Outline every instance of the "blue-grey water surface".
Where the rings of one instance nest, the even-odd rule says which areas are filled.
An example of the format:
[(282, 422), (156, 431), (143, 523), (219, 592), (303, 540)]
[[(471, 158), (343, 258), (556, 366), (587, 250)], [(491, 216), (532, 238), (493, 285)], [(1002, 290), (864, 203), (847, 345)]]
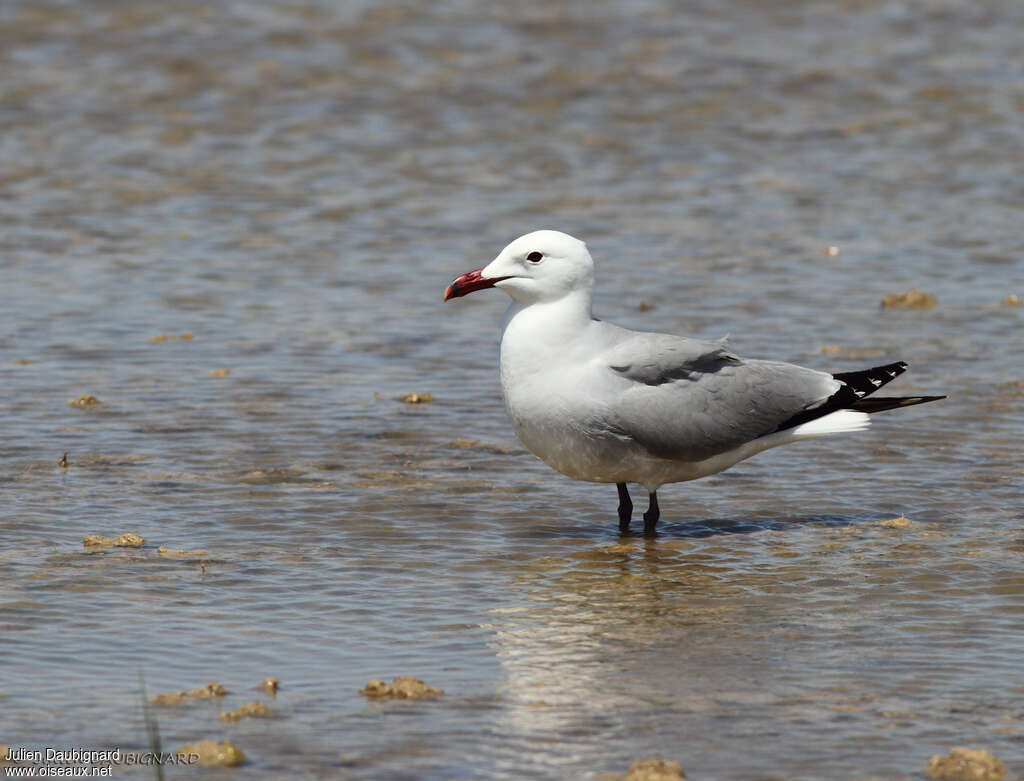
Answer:
[[(1024, 421), (1024, 309), (1000, 303), (1024, 290), (1024, 6), (1012, 0), (488, 2), (4, 0), (0, 5), (0, 376), (3, 382), (3, 444), (0, 448), (0, 742), (14, 746), (146, 750), (139, 676), (151, 695), (221, 681), (231, 695), (155, 711), (165, 749), (207, 738), (232, 740), (249, 759), (238, 771), (167, 767), (168, 778), (600, 779), (648, 756), (679, 760), (691, 780), (918, 778), (928, 758), (958, 745), (985, 747), (1024, 774), (1024, 521), (1021, 438)], [(457, 274), (484, 265), (513, 237), (546, 226), (585, 238), (599, 265), (598, 315), (632, 327), (730, 339), (738, 353), (845, 371), (904, 358), (912, 365), (895, 391), (949, 394), (947, 401), (878, 416), (870, 431), (766, 453), (711, 479), (663, 488), (660, 535), (619, 537), (614, 487), (573, 482), (536, 461), (516, 442), (501, 405), (495, 346), (505, 295), (493, 290), (442, 305), (442, 289)], [(372, 703), (358, 693), (368, 679), (413, 674), (446, 692), (435, 700)], [(937, 297), (931, 310), (880, 309), (880, 298), (916, 287)], [(268, 701), (276, 715), (224, 725), (217, 714), (251, 700)], [(86, 549), (84, 535), (142, 534), (143, 548)], [(282, 681), (276, 699), (253, 690), (268, 675)], [(119, 767), (118, 778), (152, 778), (151, 769)], [(159, 555), (158, 547), (206, 551), (179, 559)], [(435, 397), (416, 406), (398, 400), (410, 391)], [(68, 406), (85, 393), (101, 405)]]

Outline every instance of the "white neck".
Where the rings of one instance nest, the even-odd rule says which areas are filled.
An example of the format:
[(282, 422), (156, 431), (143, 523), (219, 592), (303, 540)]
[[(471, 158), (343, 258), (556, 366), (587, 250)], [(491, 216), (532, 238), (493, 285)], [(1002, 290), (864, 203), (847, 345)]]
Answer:
[[(592, 319), (592, 297), (589, 289), (572, 292), (555, 301), (526, 303), (513, 300), (506, 311), (503, 322), (503, 340), (511, 327), (535, 331), (534, 336), (538, 337), (537, 346), (560, 341), (558, 337), (582, 330)], [(551, 335), (545, 339), (544, 333)]]
[(591, 310), (591, 291), (579, 289), (555, 301), (526, 304), (513, 300), (505, 314), (500, 347), (502, 384), (507, 388), (509, 383), (544, 369), (548, 369), (574, 349), (575, 344), (593, 321)]

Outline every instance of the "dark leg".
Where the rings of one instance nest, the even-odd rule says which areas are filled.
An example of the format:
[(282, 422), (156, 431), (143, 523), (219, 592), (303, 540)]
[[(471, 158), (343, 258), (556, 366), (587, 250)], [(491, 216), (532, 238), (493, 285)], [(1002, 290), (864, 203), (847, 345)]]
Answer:
[(651, 492), (649, 496), (650, 500), (648, 511), (643, 514), (644, 522), (644, 533), (649, 535), (655, 533), (657, 523), (660, 516), (660, 511), (657, 499), (656, 492)]
[(620, 532), (627, 532), (629, 529), (633, 507), (626, 483), (617, 483), (619, 502), (618, 511)]

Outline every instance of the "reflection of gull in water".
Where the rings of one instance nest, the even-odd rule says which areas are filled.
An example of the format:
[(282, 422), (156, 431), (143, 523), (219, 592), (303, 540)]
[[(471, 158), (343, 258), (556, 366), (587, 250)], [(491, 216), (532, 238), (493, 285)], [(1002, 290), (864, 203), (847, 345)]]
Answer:
[(849, 583), (850, 567), (862, 554), (836, 552), (864, 531), (816, 524), (802, 536), (798, 523), (781, 530), (767, 524), (751, 538), (748, 534), (619, 544), (594, 548), (591, 540), (552, 540), (552, 555), (512, 567), (510, 590), (520, 596), (518, 604), (492, 611), (495, 652), (504, 674), (494, 747), (508, 759), (511, 777), (527, 755), (537, 766), (537, 777), (578, 778), (590, 773), (624, 769), (635, 759), (655, 755), (677, 760), (695, 774), (728, 767), (728, 778), (758, 777), (766, 768), (821, 777), (825, 754), (849, 742), (860, 728), (835, 717), (852, 711), (880, 719), (885, 711), (906, 709), (904, 681), (889, 668), (864, 662), (879, 653), (877, 635), (866, 637), (862, 628), (875, 612), (886, 609), (871, 569), (857, 569), (864, 577)]
[[(637, 730), (650, 734), (653, 751), (662, 739), (657, 714), (667, 708), (705, 716), (722, 709), (708, 696), (709, 689), (721, 694), (738, 679), (723, 680), (714, 663), (716, 632), (729, 634), (728, 626), (744, 634), (742, 589), (721, 579), (686, 555), (691, 542), (681, 540), (642, 549), (629, 544), (583, 549), (565, 556), (535, 560), (518, 572), (517, 590), (524, 594), (524, 604), (494, 610), (491, 628), (495, 633), (497, 656), (507, 680), (501, 692), (505, 710), (501, 718), (512, 751), (536, 744), (539, 762), (580, 762), (591, 770), (613, 769), (623, 762), (614, 747), (625, 739), (634, 744)], [(554, 758), (540, 748), (554, 740), (560, 745)]]

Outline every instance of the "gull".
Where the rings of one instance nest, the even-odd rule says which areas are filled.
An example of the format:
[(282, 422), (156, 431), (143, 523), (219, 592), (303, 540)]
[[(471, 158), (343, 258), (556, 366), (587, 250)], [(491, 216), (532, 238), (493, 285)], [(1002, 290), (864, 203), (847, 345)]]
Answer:
[(866, 429), (871, 413), (938, 400), (946, 396), (871, 397), (874, 392), (907, 370), (903, 361), (859, 371), (832, 374), (777, 361), (742, 359), (731, 350), (726, 339), (710, 341), (623, 328), (593, 317), (594, 262), (584, 242), (557, 230), (537, 230), (512, 241), (488, 266), (459, 275), (444, 291), (445, 302), (493, 286), (512, 298), (504, 317), (500, 342), (500, 376), (506, 409), (520, 441), (541, 461), (573, 479), (617, 485), (619, 530), (628, 533), (633, 507), (627, 484), (639, 484), (649, 492), (649, 508), (644, 514), (644, 534), (654, 534), (660, 513), (656, 491), (664, 484), (687, 481), (718, 473), (764, 450), (825, 435)]

